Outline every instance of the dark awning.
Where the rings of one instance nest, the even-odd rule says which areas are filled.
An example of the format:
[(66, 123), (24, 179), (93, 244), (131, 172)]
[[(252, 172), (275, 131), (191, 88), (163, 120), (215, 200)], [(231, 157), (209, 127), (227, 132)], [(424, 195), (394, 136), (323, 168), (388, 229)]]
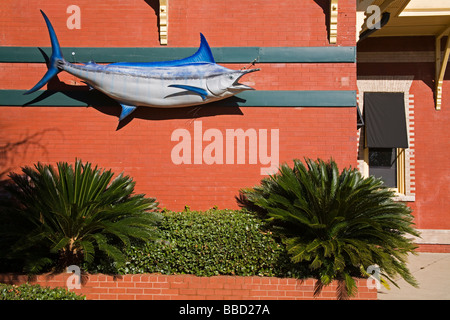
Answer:
[(360, 111), (359, 106), (356, 107), (357, 111), (357, 129), (359, 129), (363, 127), (364, 127), (364, 121), (362, 115)]
[(366, 92), (364, 95), (364, 119), (366, 131), (367, 147), (372, 148), (408, 148), (408, 141), (404, 100), (404, 93)]

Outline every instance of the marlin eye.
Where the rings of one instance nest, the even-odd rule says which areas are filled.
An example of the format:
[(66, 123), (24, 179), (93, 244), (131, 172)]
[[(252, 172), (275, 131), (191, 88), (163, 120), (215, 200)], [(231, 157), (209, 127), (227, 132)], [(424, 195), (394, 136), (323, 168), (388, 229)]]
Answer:
[(229, 79), (232, 80), (233, 78), (233, 76), (229, 76)]

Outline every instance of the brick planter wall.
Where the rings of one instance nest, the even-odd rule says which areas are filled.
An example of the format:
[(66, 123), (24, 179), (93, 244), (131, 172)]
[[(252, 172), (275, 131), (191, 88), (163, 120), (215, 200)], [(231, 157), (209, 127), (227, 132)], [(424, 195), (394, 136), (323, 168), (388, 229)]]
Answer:
[[(254, 276), (250, 277), (228, 276), (200, 277), (187, 275), (141, 274), (137, 275), (112, 276), (104, 275), (90, 275), (82, 276), (82, 282), (81, 289), (71, 289), (77, 293), (85, 295), (88, 300), (310, 300), (314, 299), (327, 300), (336, 299), (337, 282), (324, 288), (320, 296), (314, 298), (313, 294), (315, 280), (310, 279), (303, 281), (290, 278), (260, 277)], [(67, 287), (67, 280), (71, 275), (67, 273), (55, 275), (40, 275), (30, 279), (26, 275), (4, 274), (0, 275), (0, 283), (14, 284), (19, 285), (27, 282), (50, 287)], [(365, 279), (358, 280), (358, 291), (356, 296), (351, 299), (358, 300), (377, 300), (377, 289), (368, 289)]]

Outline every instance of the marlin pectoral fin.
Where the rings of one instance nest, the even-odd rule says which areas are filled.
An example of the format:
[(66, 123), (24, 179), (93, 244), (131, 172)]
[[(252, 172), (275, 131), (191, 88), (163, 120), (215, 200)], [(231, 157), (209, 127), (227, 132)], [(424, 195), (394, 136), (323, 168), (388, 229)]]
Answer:
[(182, 89), (193, 92), (200, 95), (202, 98), (202, 100), (205, 100), (208, 94), (208, 92), (204, 89), (198, 87), (186, 85), (182, 85), (172, 84), (174, 85), (169, 85), (169, 87), (174, 87)]
[(122, 108), (121, 115), (120, 113), (119, 121), (121, 121), (129, 115), (134, 111), (135, 111), (137, 107), (135, 106), (128, 105), (121, 103), (120, 104)]
[(94, 86), (93, 88), (89, 83), (85, 81), (81, 81), (81, 82), (86, 84), (88, 86), (89, 90), (90, 91), (94, 90)]

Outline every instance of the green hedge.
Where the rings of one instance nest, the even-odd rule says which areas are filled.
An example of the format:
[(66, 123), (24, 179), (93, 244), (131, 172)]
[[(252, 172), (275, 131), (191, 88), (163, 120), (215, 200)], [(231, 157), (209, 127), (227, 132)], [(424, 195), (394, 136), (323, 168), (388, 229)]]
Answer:
[[(163, 218), (158, 228), (160, 239), (155, 242), (134, 245), (128, 253), (128, 261), (125, 267), (115, 271), (124, 274), (153, 273), (172, 274), (191, 274), (199, 276), (228, 275), (251, 276), (249, 275), (291, 277), (302, 277), (301, 273), (293, 267), (284, 246), (278, 242), (270, 231), (265, 231), (263, 222), (245, 210), (216, 210), (212, 209), (207, 211), (162, 212)], [(102, 273), (106, 270), (97, 270)]]
[(43, 287), (39, 285), (32, 285), (27, 283), (18, 286), (16, 285), (1, 284), (0, 282), (0, 300), (85, 300), (85, 296), (81, 295), (78, 295), (63, 288), (53, 288)]

